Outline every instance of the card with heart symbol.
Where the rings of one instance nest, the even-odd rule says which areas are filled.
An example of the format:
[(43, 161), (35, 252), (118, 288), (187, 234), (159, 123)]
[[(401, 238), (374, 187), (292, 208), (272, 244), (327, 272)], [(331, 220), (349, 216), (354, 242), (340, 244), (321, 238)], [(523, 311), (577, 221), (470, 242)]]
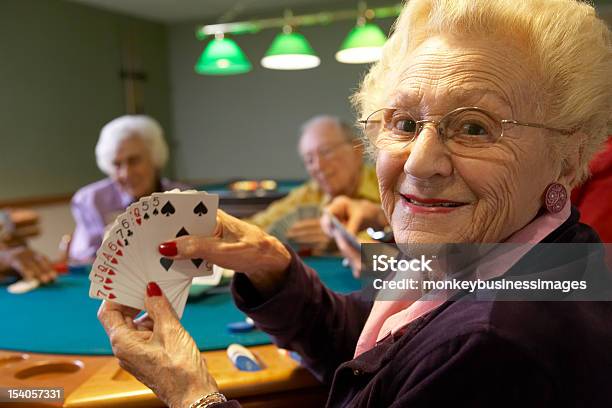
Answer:
[(142, 198), (128, 207), (124, 213), (117, 217), (112, 227), (108, 229), (89, 276), (91, 282), (90, 297), (104, 299), (143, 310), (146, 285), (152, 281), (158, 283), (180, 317), (184, 309), (191, 282), (194, 277), (207, 277), (214, 281), (219, 281), (215, 275), (221, 269), (215, 268), (204, 259), (173, 260), (162, 256), (158, 251), (158, 246), (163, 242), (187, 235), (211, 236), (215, 228), (219, 196), (193, 190), (156, 193)]

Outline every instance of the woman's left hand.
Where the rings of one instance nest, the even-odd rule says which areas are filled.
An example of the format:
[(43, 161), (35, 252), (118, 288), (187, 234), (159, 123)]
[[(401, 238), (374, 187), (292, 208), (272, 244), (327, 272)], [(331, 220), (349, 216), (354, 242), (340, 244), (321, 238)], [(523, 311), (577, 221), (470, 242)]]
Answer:
[(209, 373), (205, 362), (193, 339), (180, 323), (173, 309), (157, 284), (151, 282), (147, 287), (145, 302), (146, 314), (135, 320), (138, 310), (106, 301), (103, 302), (98, 312), (98, 317), (109, 337), (114, 354), (119, 360), (120, 365), (153, 391), (162, 401), (172, 408), (187, 407), (201, 396), (218, 390), (217, 384)]

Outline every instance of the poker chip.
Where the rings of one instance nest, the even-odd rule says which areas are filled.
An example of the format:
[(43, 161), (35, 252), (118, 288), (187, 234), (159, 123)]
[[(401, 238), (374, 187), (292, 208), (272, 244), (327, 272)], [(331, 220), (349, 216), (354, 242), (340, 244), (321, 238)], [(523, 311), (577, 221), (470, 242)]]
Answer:
[(7, 291), (12, 294), (23, 294), (32, 291), (40, 286), (40, 282), (37, 280), (21, 280), (12, 284), (7, 287)]
[(250, 323), (249, 321), (241, 321), (229, 323), (226, 326), (229, 332), (234, 333), (241, 333), (248, 332), (254, 329), (256, 327), (255, 326), (251, 319)]
[(228, 357), (232, 363), (238, 370), (243, 371), (258, 371), (262, 369), (261, 365), (257, 359), (248, 349), (243, 346), (239, 344), (230, 344), (227, 349), (227, 353)]

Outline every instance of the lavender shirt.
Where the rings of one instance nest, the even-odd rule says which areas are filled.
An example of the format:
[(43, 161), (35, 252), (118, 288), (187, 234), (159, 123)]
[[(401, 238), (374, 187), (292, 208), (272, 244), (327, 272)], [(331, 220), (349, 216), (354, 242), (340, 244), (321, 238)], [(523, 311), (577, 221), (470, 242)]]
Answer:
[[(124, 211), (135, 199), (121, 189), (111, 178), (106, 178), (83, 187), (73, 196), (71, 204), (73, 217), (76, 223), (76, 227), (73, 233), (70, 248), (70, 259), (82, 261), (89, 261), (93, 259), (97, 250), (101, 244), (106, 226), (112, 223), (118, 215)], [(161, 191), (167, 191), (175, 188), (184, 189), (190, 186), (162, 178), (161, 183)]]

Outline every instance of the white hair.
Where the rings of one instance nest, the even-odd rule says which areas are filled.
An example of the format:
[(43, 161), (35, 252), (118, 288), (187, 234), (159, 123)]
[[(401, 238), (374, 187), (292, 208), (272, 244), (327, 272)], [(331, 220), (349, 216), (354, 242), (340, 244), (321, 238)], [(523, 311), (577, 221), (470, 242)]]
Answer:
[(168, 159), (168, 147), (164, 138), (162, 129), (159, 123), (154, 119), (148, 116), (142, 115), (124, 115), (113, 120), (108, 123), (102, 128), (95, 150), (97, 164), (101, 171), (108, 175), (112, 174), (114, 170), (113, 162), (118, 148), (122, 141), (131, 137), (140, 137), (144, 142), (148, 148), (153, 162), (156, 169), (160, 170), (165, 166)]
[(330, 124), (338, 127), (346, 141), (352, 142), (359, 139), (359, 137), (354, 130), (354, 127), (349, 124), (336, 116), (328, 115), (318, 115), (311, 118), (305, 122), (301, 126), (301, 134), (303, 135), (308, 130), (313, 127), (319, 126), (323, 124)]
[[(534, 79), (543, 102), (533, 101), (537, 119), (555, 128), (583, 130), (587, 137), (581, 140), (578, 134), (562, 137), (555, 135), (552, 145), (555, 152), (561, 153), (563, 164), (571, 142), (576, 144), (581, 152), (580, 159), (579, 179), (584, 180), (588, 174), (588, 165), (591, 158), (608, 137), (611, 119), (612, 103), (612, 32), (598, 16), (593, 6), (584, 1), (561, 0), (409, 0), (405, 5), (394, 27), (394, 31), (384, 47), (381, 60), (372, 66), (353, 99), (362, 118), (383, 106), (402, 72), (398, 61), (405, 61), (422, 42), (435, 35), (450, 35), (459, 38), (468, 37), (504, 40), (522, 49), (528, 58), (521, 64), (531, 64), (537, 75)], [(375, 140), (371, 140), (370, 151), (376, 151)]]

